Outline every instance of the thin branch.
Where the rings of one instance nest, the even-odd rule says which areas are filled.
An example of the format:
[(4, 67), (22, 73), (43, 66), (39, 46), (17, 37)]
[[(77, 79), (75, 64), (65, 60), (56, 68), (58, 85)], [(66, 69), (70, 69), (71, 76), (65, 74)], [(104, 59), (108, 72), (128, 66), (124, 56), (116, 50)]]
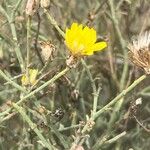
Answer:
[(30, 128), (34, 131), (45, 146), (46, 147), (50, 150), (53, 150), (53, 148), (51, 144), (51, 143), (48, 142), (41, 133), (38, 129), (36, 124), (34, 124), (31, 120), (26, 114), (22, 107), (20, 107), (16, 104), (14, 103), (12, 104), (14, 108), (18, 111), (24, 120), (29, 124)]
[(125, 83), (128, 71), (128, 56), (126, 47), (125, 42), (122, 35), (119, 27), (119, 23), (117, 18), (116, 13), (114, 6), (114, 0), (108, 0), (109, 5), (110, 7), (112, 18), (113, 23), (116, 31), (116, 33), (118, 37), (119, 42), (121, 46), (122, 51), (123, 49), (124, 59), (124, 64), (122, 76), (120, 82), (120, 90), (123, 90), (125, 86)]
[(113, 105), (119, 100), (123, 97), (133, 89), (141, 82), (145, 79), (146, 79), (147, 76), (146, 75), (142, 75), (142, 76), (135, 80), (128, 88), (124, 90), (117, 96), (112, 100), (109, 102), (111, 103), (109, 103), (101, 109), (98, 111), (96, 113), (94, 117), (95, 119), (106, 110)]
[[(31, 99), (28, 98), (32, 96), (33, 96), (40, 91), (49, 85), (53, 83), (62, 76), (66, 74), (70, 69), (71, 68), (66, 68), (57, 74), (52, 78), (48, 81), (33, 91), (28, 94), (22, 98), (16, 103), (17, 105), (21, 104), (26, 101)], [(11, 110), (13, 108), (10, 108), (4, 111), (5, 112), (0, 113), (0, 117), (7, 115)]]
[(38, 22), (37, 28), (36, 35), (34, 43), (34, 47), (38, 57), (42, 65), (43, 67), (44, 65), (44, 63), (40, 53), (38, 47), (37, 48), (39, 34), (40, 26), (41, 21), (39, 12), (37, 12), (37, 16)]
[(148, 129), (138, 120), (136, 116), (133, 115), (133, 116), (138, 124), (147, 132), (150, 133), (150, 129)]

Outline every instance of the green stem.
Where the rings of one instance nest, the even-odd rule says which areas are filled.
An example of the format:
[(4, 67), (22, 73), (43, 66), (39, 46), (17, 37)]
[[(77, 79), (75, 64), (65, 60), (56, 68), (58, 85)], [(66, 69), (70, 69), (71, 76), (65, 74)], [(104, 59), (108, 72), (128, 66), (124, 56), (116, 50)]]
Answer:
[(59, 129), (58, 131), (62, 132), (68, 130), (76, 128), (78, 128), (82, 125), (78, 124), (76, 125), (72, 125), (68, 127), (64, 127)]
[(67, 74), (65, 73), (69, 71), (69, 68), (65, 68), (64, 70), (60, 72), (51, 79), (42, 85), (41, 86), (30, 93), (17, 102), (17, 104), (21, 104), (22, 103), (28, 98), (32, 96), (40, 91), (44, 88), (53, 83), (55, 82), (53, 81), (55, 81), (65, 74)]
[(20, 4), (22, 0), (21, 0), (19, 1), (18, 2), (13, 12), (12, 13), (11, 17), (9, 17), (9, 16), (2, 6), (0, 4), (0, 11), (7, 19), (10, 25), (11, 30), (14, 42), (15, 49), (14, 49), (18, 60), (21, 68), (23, 72), (24, 68), (24, 63), (20, 48), (18, 41), (16, 30), (14, 22), (15, 14), (16, 11)]
[(103, 144), (110, 144), (115, 142), (119, 139), (126, 135), (126, 131), (125, 131), (121, 133), (111, 139), (110, 139)]
[(26, 90), (24, 88), (13, 81), (8, 77), (7, 77), (3, 71), (1, 70), (0, 69), (0, 74), (8, 83), (12, 83), (10, 84), (15, 87), (17, 89), (25, 93), (26, 93)]
[(45, 13), (47, 17), (50, 22), (56, 29), (63, 38), (65, 38), (65, 34), (64, 33), (60, 28), (54, 18), (50, 15), (46, 9), (45, 8)]
[(12, 104), (14, 108), (18, 111), (24, 120), (29, 124), (30, 128), (34, 131), (45, 146), (46, 147), (50, 150), (53, 150), (52, 145), (46, 140), (38, 129), (36, 124), (34, 124), (26, 114), (22, 107), (20, 107), (16, 104), (14, 103)]
[(117, 18), (116, 16), (116, 12), (114, 6), (114, 0), (108, 0), (111, 12), (112, 18), (113, 23), (116, 31), (116, 33), (118, 37), (119, 42), (121, 46), (122, 51), (123, 49), (124, 59), (124, 64), (122, 76), (120, 82), (120, 91), (121, 89), (122, 91), (125, 86), (125, 81), (127, 76), (128, 70), (128, 56), (126, 48), (125, 42), (123, 38), (119, 27), (119, 23)]
[(50, 124), (50, 126), (48, 126), (51, 130), (52, 131), (53, 131), (59, 140), (61, 144), (62, 144), (65, 149), (68, 149), (69, 147), (67, 140), (65, 140), (62, 134), (58, 131), (54, 125)]
[(27, 23), (27, 57), (26, 70), (26, 75), (29, 82), (30, 82), (29, 77), (29, 71), (30, 57), (30, 46), (31, 36), (30, 31), (31, 33), (30, 29), (31, 25), (31, 16), (28, 16)]
[(108, 140), (107, 139), (106, 137), (102, 138), (99, 139), (101, 140), (97, 140), (97, 143), (91, 148), (95, 150), (100, 150), (101, 146), (104, 145), (111, 144), (117, 141), (128, 133), (124, 132), (126, 131), (123, 132)]
[(97, 92), (96, 87), (94, 80), (90, 71), (85, 61), (83, 59), (81, 60), (83, 65), (84, 66), (87, 73), (91, 82), (92, 87), (93, 91), (94, 98), (93, 103), (93, 110), (92, 115), (94, 115), (97, 109), (97, 108), (98, 94), (100, 90), (100, 88)]
[(20, 65), (22, 71), (23, 73), (24, 67), (24, 63), (23, 58), (21, 53), (20, 46), (19, 46), (16, 32), (15, 25), (13, 24), (11, 24), (11, 28), (13, 36), (14, 42), (15, 40), (15, 49), (16, 55)]
[(12, 13), (11, 18), (14, 19), (15, 18), (15, 14), (20, 5), (23, 0), (19, 0), (16, 5)]
[[(92, 118), (94, 120), (95, 120), (110, 107), (120, 100), (122, 98), (129, 92), (134, 88), (148, 76), (145, 75), (143, 75), (140, 77), (131, 84), (128, 88), (124, 90), (117, 96), (112, 100), (109, 102), (111, 103), (109, 103), (103, 107), (103, 108), (96, 112)], [(86, 132), (88, 128), (88, 127), (87, 123), (82, 130), (82, 132), (81, 130), (82, 134)]]
[[(66, 68), (60, 72), (51, 79), (42, 85), (38, 88), (33, 91), (25, 96), (16, 103), (17, 104), (21, 104), (26, 100), (30, 100), (28, 98), (32, 96), (40, 91), (47, 86), (53, 83), (62, 76), (66, 74), (70, 69), (71, 68)], [(8, 114), (11, 110), (11, 108), (10, 108), (5, 111), (1, 113), (0, 112), (0, 117)]]
[(111, 103), (109, 103), (101, 109), (99, 111), (98, 110), (94, 116), (94, 120), (95, 119), (100, 116), (104, 111), (105, 113), (105, 109), (106, 110), (113, 105), (119, 100), (123, 97), (134, 88), (142, 81), (146, 78), (146, 75), (143, 75), (140, 77), (131, 84), (128, 88), (124, 90), (117, 96), (112, 100), (109, 102)]
[[(9, 78), (11, 81), (12, 81), (19, 78), (23, 76), (23, 74), (19, 74), (19, 75)], [(4, 83), (4, 85), (10, 84), (10, 82), (6, 80), (7, 82)]]
[(121, 109), (121, 107), (124, 101), (124, 97), (120, 98), (120, 99), (115, 105), (113, 109), (113, 114), (112, 112), (111, 117), (108, 123), (108, 126), (107, 133), (110, 134), (113, 126), (114, 126), (114, 122), (118, 119), (118, 115), (116, 114), (118, 114), (120, 109)]

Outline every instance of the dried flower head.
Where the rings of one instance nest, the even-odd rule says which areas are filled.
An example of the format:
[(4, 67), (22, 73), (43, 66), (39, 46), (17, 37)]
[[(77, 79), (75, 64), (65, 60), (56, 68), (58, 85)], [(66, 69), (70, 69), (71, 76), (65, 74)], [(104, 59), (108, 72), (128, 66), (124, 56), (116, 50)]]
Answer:
[(92, 129), (95, 124), (96, 123), (92, 120), (88, 120), (87, 122), (88, 130), (87, 128), (88, 131), (92, 130)]
[(94, 55), (92, 54), (96, 51), (100, 51), (107, 47), (107, 43), (105, 42), (98, 42), (96, 43), (97, 38), (96, 31), (92, 28), (87, 27), (86, 25), (84, 28), (82, 24), (73, 23), (70, 29), (67, 28), (66, 30), (65, 37), (65, 42), (69, 50), (73, 56), (78, 57), (88, 55)]
[(44, 8), (48, 8), (50, 5), (50, 0), (41, 0), (40, 3), (41, 7)]
[(70, 56), (66, 59), (66, 65), (70, 68), (76, 68), (78, 63), (78, 58), (72, 55)]
[(48, 61), (46, 60), (51, 59), (52, 60), (54, 56), (54, 52), (56, 51), (56, 47), (49, 41), (45, 42), (41, 41), (40, 44), (42, 50), (41, 53), (45, 61)]
[(129, 56), (132, 62), (137, 66), (143, 68), (146, 73), (146, 74), (150, 74), (150, 32), (146, 32), (143, 34), (138, 36), (138, 37), (135, 41), (134, 39), (131, 45), (130, 43), (128, 47), (130, 51), (129, 52)]
[(29, 72), (29, 76), (28, 78), (26, 74), (23, 75), (21, 79), (22, 85), (26, 85), (24, 86), (30, 85), (34, 85), (36, 81), (37, 73), (38, 75), (38, 70), (34, 69), (30, 69)]
[(26, 6), (25, 10), (26, 14), (26, 15), (33, 16), (39, 7), (39, 0), (28, 0)]

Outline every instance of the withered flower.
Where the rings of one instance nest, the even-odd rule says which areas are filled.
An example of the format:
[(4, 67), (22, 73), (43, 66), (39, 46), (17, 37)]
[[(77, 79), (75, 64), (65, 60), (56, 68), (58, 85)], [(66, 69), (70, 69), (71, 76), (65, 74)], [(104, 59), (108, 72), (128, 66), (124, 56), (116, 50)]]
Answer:
[(41, 7), (44, 8), (48, 8), (50, 5), (50, 0), (41, 0), (40, 3)]
[(25, 10), (26, 14), (26, 15), (31, 16), (33, 16), (39, 7), (39, 0), (28, 0), (26, 6)]
[(55, 50), (56, 52), (56, 47), (53, 45), (51, 41), (45, 41), (47, 42), (41, 41), (40, 44), (42, 51), (41, 52), (42, 56), (46, 62), (47, 60), (48, 62), (48, 58), (49, 59), (53, 60), (54, 54)]
[(139, 35), (136, 40), (133, 40), (131, 44), (130, 43), (128, 47), (130, 51), (129, 52), (129, 56), (131, 61), (138, 67), (143, 68), (146, 74), (150, 74), (150, 31), (148, 31), (143, 34)]

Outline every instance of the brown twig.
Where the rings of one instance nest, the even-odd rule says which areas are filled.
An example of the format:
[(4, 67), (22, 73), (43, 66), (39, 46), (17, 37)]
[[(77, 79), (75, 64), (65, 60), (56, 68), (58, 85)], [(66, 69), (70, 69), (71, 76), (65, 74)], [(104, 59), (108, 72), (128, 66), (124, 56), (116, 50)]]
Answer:
[(42, 65), (43, 66), (44, 66), (44, 62), (42, 58), (37, 45), (38, 43), (38, 39), (40, 27), (41, 20), (39, 12), (37, 10), (37, 14), (36, 12), (37, 16), (38, 22), (36, 36), (35, 37), (34, 46), (35, 50), (40, 61)]

